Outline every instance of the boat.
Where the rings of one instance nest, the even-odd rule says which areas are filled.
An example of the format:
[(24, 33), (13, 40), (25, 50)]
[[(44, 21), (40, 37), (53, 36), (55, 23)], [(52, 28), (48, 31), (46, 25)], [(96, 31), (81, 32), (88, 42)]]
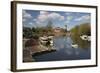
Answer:
[(53, 46), (53, 40), (50, 41), (50, 46)]
[(90, 41), (91, 41), (91, 36), (85, 35), (83, 35), (79, 37), (83, 40)]
[(72, 48), (78, 48), (78, 44), (72, 44), (72, 46), (71, 44)]

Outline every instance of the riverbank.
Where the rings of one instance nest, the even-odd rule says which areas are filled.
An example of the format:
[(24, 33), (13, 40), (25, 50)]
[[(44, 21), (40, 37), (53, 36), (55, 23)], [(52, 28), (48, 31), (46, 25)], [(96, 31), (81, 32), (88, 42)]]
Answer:
[[(33, 54), (35, 56), (47, 53), (57, 50), (53, 46), (45, 46), (39, 43), (38, 43), (38, 41), (35, 40), (35, 39), (33, 40), (33, 39), (30, 40), (30, 39), (27, 39), (27, 40), (26, 39), (23, 40), (23, 62), (32, 62), (36, 60), (32, 58)], [(31, 44), (31, 45), (27, 45), (27, 44)], [(27, 42), (28, 42), (28, 43)], [(26, 45), (27, 45), (27, 46)]]

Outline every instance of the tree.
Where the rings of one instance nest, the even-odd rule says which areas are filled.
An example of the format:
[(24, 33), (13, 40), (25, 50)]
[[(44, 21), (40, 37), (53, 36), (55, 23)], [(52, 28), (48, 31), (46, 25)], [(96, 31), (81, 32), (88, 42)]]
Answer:
[(69, 31), (67, 29), (67, 25), (65, 25), (65, 32)]
[(80, 35), (85, 35), (83, 34), (87, 35), (91, 35), (91, 28), (89, 23), (83, 23), (85, 24), (81, 24), (79, 30)]
[(89, 23), (83, 23), (85, 24), (81, 24), (71, 29), (71, 32), (77, 36), (76, 34), (78, 34), (78, 36), (83, 35), (91, 35), (91, 28)]
[(36, 28), (32, 27), (32, 32), (36, 32)]
[(27, 27), (23, 27), (23, 37), (26, 38), (31, 38), (32, 36), (32, 32), (31, 28)]
[(52, 24), (53, 24), (51, 20), (49, 20), (47, 25), (46, 28), (52, 29)]
[(53, 24), (51, 20), (49, 20), (47, 25), (46, 28), (46, 33), (47, 35), (51, 35), (52, 33), (52, 26), (53, 28), (52, 24)]

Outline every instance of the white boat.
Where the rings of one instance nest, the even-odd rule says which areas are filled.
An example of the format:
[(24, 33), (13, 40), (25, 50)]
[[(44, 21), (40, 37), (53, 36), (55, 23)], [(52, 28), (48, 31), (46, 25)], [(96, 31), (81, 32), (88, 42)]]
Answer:
[(41, 40), (47, 40), (49, 38), (47, 36), (43, 36), (43, 37), (38, 38)]
[(78, 44), (72, 44), (72, 46), (71, 44), (72, 48), (78, 48)]
[(50, 46), (53, 46), (53, 40), (50, 41)]
[(88, 36), (87, 40), (90, 41), (91, 41), (91, 36)]
[(91, 41), (91, 36), (85, 35), (83, 35), (79, 37), (83, 40)]
[(39, 38), (41, 44), (45, 44), (49, 41), (50, 42), (50, 46), (53, 46), (53, 36), (50, 36), (46, 37), (48, 36), (44, 36)]
[(48, 36), (49, 39), (53, 39), (54, 36)]
[(87, 40), (88, 35), (87, 37), (87, 35), (83, 35), (79, 37), (83, 40)]

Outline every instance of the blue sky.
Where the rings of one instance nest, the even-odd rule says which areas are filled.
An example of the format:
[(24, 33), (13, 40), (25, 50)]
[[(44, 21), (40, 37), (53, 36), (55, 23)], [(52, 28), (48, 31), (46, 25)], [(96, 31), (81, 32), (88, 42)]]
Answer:
[(69, 30), (74, 27), (83, 23), (90, 23), (91, 14), (90, 13), (76, 12), (68, 12), (54, 11), (48, 11), (38, 10), (40, 11), (34, 10), (24, 10), (22, 11), (23, 25), (25, 27), (43, 27), (47, 25), (50, 20), (52, 23), (53, 28), (58, 27), (65, 28), (65, 26), (66, 24)]

